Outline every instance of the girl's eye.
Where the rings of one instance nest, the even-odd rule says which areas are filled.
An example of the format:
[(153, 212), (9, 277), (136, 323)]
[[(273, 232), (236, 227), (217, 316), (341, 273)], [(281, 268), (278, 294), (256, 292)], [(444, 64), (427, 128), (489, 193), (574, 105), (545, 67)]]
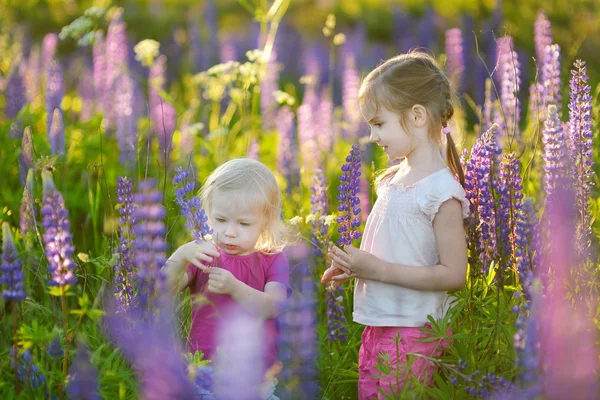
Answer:
[(226, 221), (222, 218), (216, 218), (216, 221), (221, 223)]
[(245, 222), (244, 222), (239, 223), (243, 226), (248, 227), (246, 226), (250, 226), (250, 224)]
[(384, 124), (380, 122), (377, 122), (372, 125), (379, 128)]

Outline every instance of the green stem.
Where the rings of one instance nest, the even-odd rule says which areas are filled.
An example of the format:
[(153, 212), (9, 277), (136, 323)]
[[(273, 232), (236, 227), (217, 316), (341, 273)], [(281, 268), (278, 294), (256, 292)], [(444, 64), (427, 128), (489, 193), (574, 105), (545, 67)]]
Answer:
[[(68, 344), (69, 340), (68, 335), (68, 325), (67, 320), (68, 312), (66, 299), (65, 292), (65, 285), (61, 285), (61, 304), (63, 316), (63, 327), (65, 338), (63, 357), (63, 366), (62, 370), (63, 374), (63, 382), (65, 381), (67, 376), (68, 370)], [(60, 396), (60, 400), (64, 399), (64, 388), (61, 384)]]

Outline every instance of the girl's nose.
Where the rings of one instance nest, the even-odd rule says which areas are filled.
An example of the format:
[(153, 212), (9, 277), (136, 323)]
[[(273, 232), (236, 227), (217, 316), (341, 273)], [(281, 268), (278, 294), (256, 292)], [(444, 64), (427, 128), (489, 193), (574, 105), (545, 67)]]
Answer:
[(233, 226), (232, 225), (228, 225), (226, 228), (225, 232), (225, 236), (230, 237), (232, 238), (236, 236), (235, 230)]
[(369, 140), (372, 143), (376, 143), (380, 140), (379, 139), (378, 135), (377, 135), (371, 131), (370, 133)]

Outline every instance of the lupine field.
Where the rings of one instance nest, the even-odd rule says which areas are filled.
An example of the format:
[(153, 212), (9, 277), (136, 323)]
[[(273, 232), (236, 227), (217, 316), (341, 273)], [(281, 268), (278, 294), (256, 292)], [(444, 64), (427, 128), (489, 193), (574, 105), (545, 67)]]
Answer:
[[(453, 307), (443, 320), (431, 320), (432, 340), (449, 340), (449, 349), (433, 362), (440, 368), (432, 387), (424, 387), (415, 378), (388, 398), (481, 399), (600, 399), (599, 151), (600, 14), (593, 0), (561, 4), (523, 0), (520, 6), (491, 1), (418, 2), (297, 0), (179, 1), (4, 1), (0, 1), (0, 217), (2, 232), (0, 279), (0, 393), (1, 399), (271, 399), (255, 369), (256, 328), (241, 318), (219, 340), (236, 357), (209, 359), (185, 351), (191, 311), (190, 293), (168, 294), (159, 270), (171, 253), (185, 242), (201, 238), (209, 227), (196, 195), (208, 173), (228, 159), (245, 156), (259, 159), (273, 170), (283, 192), (283, 216), (299, 235), (287, 248), (293, 290), (279, 319), (281, 369), (274, 395), (282, 399), (357, 399), (357, 354), (363, 327), (352, 321), (352, 281), (332, 291), (319, 283), (328, 262), (325, 251), (331, 242), (360, 244), (361, 233), (376, 195), (371, 184), (376, 173), (390, 164), (381, 150), (368, 142), (368, 127), (362, 120), (356, 99), (362, 77), (386, 58), (419, 47), (429, 50), (445, 69), (457, 93), (452, 133), (461, 151), (472, 215), (465, 221), (470, 253), (466, 287), (454, 295)], [(383, 376), (392, 373), (388, 360), (382, 356), (378, 369)]]

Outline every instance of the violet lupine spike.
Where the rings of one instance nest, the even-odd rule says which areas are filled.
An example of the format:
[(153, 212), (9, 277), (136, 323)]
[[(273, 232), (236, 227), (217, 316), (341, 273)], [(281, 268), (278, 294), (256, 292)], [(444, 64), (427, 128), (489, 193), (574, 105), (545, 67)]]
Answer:
[(116, 134), (119, 150), (119, 157), (121, 164), (132, 170), (135, 165), (137, 154), (137, 117), (134, 111), (134, 97), (135, 83), (128, 73), (124, 72), (118, 77), (116, 82), (115, 99), (114, 116), (116, 128)]
[(334, 112), (334, 106), (328, 89), (324, 88), (320, 97), (316, 114), (316, 131), (319, 133), (316, 138), (317, 145), (320, 152), (327, 154), (331, 151), (333, 140), (336, 135), (333, 118)]
[[(561, 92), (561, 80), (560, 75), (561, 67), (560, 63), (561, 59), (560, 52), (560, 45), (554, 44), (546, 47), (545, 52), (546, 55), (542, 67), (541, 75), (543, 84), (542, 101), (542, 112), (545, 112), (548, 106), (552, 104), (556, 105), (557, 111), (560, 115), (562, 99)], [(545, 115), (546, 119), (549, 116)]]
[(41, 61), (40, 51), (39, 47), (35, 46), (30, 51), (29, 57), (28, 57), (25, 70), (23, 76), (24, 80), (26, 97), (27, 101), (32, 102), (37, 98), (40, 91), (40, 77), (43, 76), (40, 63)]
[(132, 213), (132, 217), (135, 221), (132, 232), (135, 237), (133, 242), (134, 254), (134, 262), (137, 272), (136, 277), (137, 285), (138, 301), (141, 310), (145, 310), (156, 295), (164, 292), (165, 276), (159, 272), (166, 260), (165, 253), (167, 246), (164, 237), (166, 230), (162, 220), (167, 215), (162, 203), (162, 194), (155, 189), (156, 179), (148, 179), (138, 184), (138, 192), (134, 196), (135, 209)]
[(96, 112), (104, 112), (104, 99), (107, 90), (106, 83), (107, 66), (106, 53), (106, 43), (102, 33), (97, 32), (92, 51), (93, 55), (93, 80), (96, 110)]
[(175, 188), (176, 202), (180, 207), (181, 213), (186, 219), (185, 227), (190, 230), (195, 241), (198, 243), (206, 240), (207, 235), (212, 234), (213, 230), (208, 226), (208, 217), (201, 205), (200, 197), (190, 195), (194, 188), (194, 183), (187, 180), (190, 171), (181, 167), (176, 167), (176, 173), (172, 182)]
[(115, 99), (118, 87), (118, 77), (123, 74), (126, 69), (128, 58), (128, 49), (126, 29), (125, 23), (123, 22), (122, 11), (117, 11), (113, 17), (108, 27), (106, 39), (106, 57), (105, 88), (103, 100), (104, 117), (103, 122), (105, 127), (114, 128), (116, 107), (115, 106)]
[(485, 80), (485, 93), (483, 111), (483, 121), (481, 121), (482, 126), (481, 133), (482, 133), (490, 129), (493, 124), (494, 104), (494, 99), (493, 84), (492, 80), (489, 78)]
[(315, 172), (313, 178), (313, 184), (310, 188), (311, 193), (310, 198), (310, 208), (311, 214), (315, 216), (312, 226), (311, 241), (313, 245), (312, 248), (312, 252), (313, 256), (319, 258), (325, 256), (325, 253), (321, 250), (327, 247), (327, 243), (324, 242), (328, 231), (328, 228), (320, 218), (327, 215), (329, 212), (328, 197), (327, 191), (328, 189), (326, 179), (323, 170), (319, 168)]
[(305, 170), (309, 171), (321, 165), (322, 161), (322, 155), (319, 148), (318, 141), (318, 133), (315, 126), (315, 114), (317, 110), (319, 102), (316, 92), (316, 88), (314, 83), (307, 85), (302, 104), (298, 109), (298, 132), (300, 147), (300, 151), (302, 155), (302, 163)]
[(503, 154), (495, 184), (496, 192), (498, 195), (496, 214), (496, 222), (498, 229), (498, 251), (507, 258), (507, 262), (506, 269), (510, 269), (517, 272), (525, 271), (527, 267), (527, 262), (525, 250), (527, 245), (526, 228), (526, 218), (523, 206), (522, 180), (520, 174), (520, 168), (514, 152), (509, 154)]
[(6, 84), (6, 90), (7, 102), (5, 106), (5, 114), (8, 119), (14, 119), (26, 102), (25, 95), (25, 89), (22, 77), (19, 70), (19, 64), (14, 64), (10, 75)]
[(576, 201), (578, 213), (577, 233), (577, 239), (580, 243), (578, 250), (581, 256), (586, 257), (590, 247), (590, 221), (591, 215), (588, 211), (590, 202), (590, 195), (593, 185), (594, 167), (594, 151), (593, 146), (591, 88), (588, 84), (588, 79), (585, 62), (579, 59), (575, 61), (570, 82), (569, 129), (568, 141), (571, 164), (573, 184), (576, 191)]
[(275, 127), (276, 121), (275, 119), (277, 111), (277, 103), (274, 98), (273, 93), (279, 89), (279, 68), (277, 62), (277, 54), (273, 51), (270, 56), (270, 59), (266, 61), (266, 67), (260, 81), (260, 100), (262, 120), (262, 127), (263, 131), (272, 131)]
[(298, 151), (296, 139), (296, 125), (293, 111), (289, 107), (285, 106), (279, 109), (276, 120), (276, 129), (279, 133), (279, 139), (277, 155), (277, 160), (278, 170), (285, 178), (287, 183), (286, 188), (287, 195), (291, 194), (292, 189), (298, 186), (300, 181), (300, 171), (298, 159)]
[[(281, 383), (281, 399), (313, 399), (318, 397), (318, 389), (319, 375), (314, 361), (317, 355), (316, 318), (315, 282), (309, 278), (310, 274), (308, 267), (305, 262), (299, 267), (306, 269), (299, 283), (293, 286), (299, 288), (294, 295), (288, 298), (281, 316), (280, 357), (284, 365), (280, 377)], [(292, 387), (286, 383), (299, 379), (299, 384)]]
[(348, 330), (347, 332), (345, 313), (346, 308), (344, 307), (345, 291), (341, 285), (333, 289), (326, 291), (326, 302), (327, 334), (328, 340), (335, 341), (346, 342)]
[(69, 382), (66, 391), (70, 399), (89, 400), (100, 400), (101, 398), (99, 394), (98, 371), (91, 362), (89, 351), (85, 345), (79, 344), (77, 348), (69, 376)]
[(495, 124), (478, 138), (472, 149), (465, 173), (465, 190), (470, 203), (471, 212), (468, 221), (471, 240), (477, 247), (482, 269), (486, 273), (496, 253), (496, 229), (494, 200), (491, 189), (492, 164), (495, 164), (497, 155), (501, 152), (497, 144), (497, 137), (498, 125)]
[(567, 145), (565, 132), (563, 130), (559, 116), (555, 105), (549, 105), (547, 112), (548, 117), (545, 121), (542, 136), (542, 140), (544, 144), (544, 151), (543, 155), (544, 163), (544, 190), (548, 195), (552, 192), (559, 182), (563, 182), (567, 171)]
[[(238, 307), (231, 307), (224, 316), (216, 335), (218, 350), (215, 354), (214, 361), (214, 392), (216, 398), (226, 400), (252, 400), (261, 399), (261, 386), (266, 369), (271, 366), (265, 365), (264, 354), (264, 327), (260, 319)], [(240, 340), (241, 336), (245, 340)]]
[(250, 158), (256, 160), (260, 160), (260, 148), (259, 143), (257, 138), (254, 138), (249, 144), (246, 155), (247, 158)]
[(521, 82), (520, 73), (520, 65), (516, 51), (514, 51), (513, 40), (509, 35), (498, 39), (498, 65), (500, 78), (500, 104), (503, 111), (496, 116), (495, 122), (500, 126), (499, 132), (504, 136), (520, 141), (519, 125), (520, 119), (520, 105), (518, 95)]
[(73, 259), (74, 248), (72, 244), (72, 236), (69, 230), (70, 226), (68, 218), (68, 212), (65, 206), (63, 198), (60, 192), (56, 190), (51, 172), (46, 169), (42, 170), (43, 194), (43, 206), (41, 210), (42, 218), (42, 226), (45, 230), (43, 237), (45, 248), (45, 254), (49, 262), (48, 270), (52, 275), (48, 285), (53, 286), (57, 286), (74, 285), (77, 281), (74, 271), (76, 265)]
[(359, 72), (356, 65), (356, 58), (354, 54), (350, 53), (346, 55), (345, 61), (345, 65), (342, 78), (342, 99), (344, 120), (346, 127), (344, 130), (343, 135), (344, 139), (354, 141), (358, 139), (359, 129), (362, 118), (358, 105), (357, 96), (360, 84), (360, 79)]
[[(18, 372), (18, 377), (19, 381), (25, 383), (28, 387), (29, 385), (34, 389), (36, 389), (46, 382), (46, 377), (41, 373), (39, 367), (34, 362), (29, 349), (25, 349), (23, 353), (17, 356)], [(14, 357), (15, 347), (11, 347), (9, 354), (11, 362), (11, 367), (14, 369), (15, 365)]]
[(111, 341), (115, 343), (126, 360), (130, 363), (138, 378), (140, 397), (146, 400), (181, 399), (194, 399), (194, 384), (188, 379), (187, 365), (182, 344), (174, 324), (173, 316), (175, 312), (171, 304), (165, 303), (159, 305), (159, 312), (154, 315), (143, 309), (135, 309), (125, 313), (117, 313), (110, 304), (103, 321), (103, 326), (106, 330)]
[(20, 179), (22, 186), (24, 186), (27, 178), (28, 172), (33, 166), (34, 156), (32, 135), (31, 133), (31, 129), (28, 125), (24, 131), (21, 144), (21, 152), (19, 156), (19, 173)]
[(159, 55), (154, 62), (149, 72), (149, 101), (150, 117), (153, 128), (156, 132), (161, 156), (168, 161), (170, 152), (172, 145), (172, 138), (176, 124), (176, 113), (174, 107), (162, 98), (160, 92), (165, 90), (165, 74), (167, 58), (163, 55)]
[(541, 234), (540, 229), (540, 224), (536, 215), (532, 199), (527, 197), (524, 201), (524, 209), (526, 225), (527, 251), (527, 268), (532, 273), (539, 270), (540, 262), (540, 257), (542, 250)]
[(65, 155), (65, 136), (64, 115), (60, 107), (53, 110), (50, 128), (48, 132), (48, 137), (50, 145), (50, 150), (51, 154), (58, 155)]
[(117, 252), (119, 258), (114, 267), (114, 293), (116, 301), (117, 311), (121, 312), (129, 309), (135, 304), (135, 296), (133, 286), (133, 243), (134, 237), (132, 232), (134, 223), (133, 214), (135, 210), (135, 206), (133, 202), (133, 189), (131, 179), (124, 177), (119, 177), (117, 181), (116, 199), (119, 206), (119, 242)]
[(21, 261), (18, 255), (10, 228), (8, 222), (3, 222), (2, 227), (3, 244), (2, 249), (2, 254), (0, 268), (0, 283), (6, 286), (3, 292), (3, 299), (10, 301), (23, 301), (27, 296), (24, 290), (24, 274)]
[(58, 47), (59, 39), (58, 35), (55, 33), (49, 33), (44, 36), (42, 43), (42, 67), (47, 68), (53, 60), (55, 54)]
[[(515, 323), (517, 329), (513, 339), (513, 343), (516, 351), (518, 367), (518, 378), (520, 387), (528, 387), (535, 392), (535, 396), (529, 397), (512, 397), (515, 398), (536, 398), (540, 393), (540, 387), (538, 379), (538, 373), (540, 365), (539, 346), (539, 338), (538, 331), (539, 327), (540, 309), (542, 298), (539, 284), (533, 287), (533, 282), (522, 280), (523, 286), (523, 291), (528, 293), (521, 307), (518, 309), (519, 315)], [(534, 275), (530, 273), (532, 279)]]
[(465, 69), (462, 32), (459, 28), (454, 28), (452, 29), (446, 30), (445, 37), (445, 48), (447, 59), (446, 67), (452, 86), (457, 90), (462, 89), (463, 80), (462, 80)]
[(24, 236), (29, 232), (34, 232), (36, 223), (36, 209), (33, 190), (34, 186), (34, 173), (33, 169), (29, 169), (24, 187), (22, 200), (20, 208), (20, 231), (22, 236)]
[(363, 234), (357, 229), (361, 225), (360, 212), (360, 200), (357, 196), (360, 190), (361, 160), (360, 148), (354, 144), (350, 153), (346, 158), (346, 164), (342, 165), (341, 170), (338, 200), (341, 202), (338, 208), (340, 215), (337, 219), (337, 223), (340, 224), (338, 231), (341, 235), (338, 241), (338, 246), (351, 245), (353, 240), (359, 239)]
[(63, 70), (59, 62), (54, 59), (47, 68), (45, 100), (45, 108), (47, 115), (46, 124), (47, 132), (50, 132), (55, 108), (56, 109), (60, 109), (63, 98), (64, 87), (63, 86)]
[(553, 40), (552, 39), (551, 25), (546, 16), (544, 12), (540, 10), (537, 16), (534, 27), (534, 34), (535, 48), (537, 60), (538, 72), (538, 76), (540, 76), (539, 72), (541, 72), (540, 70), (545, 61), (546, 51), (546, 47), (552, 44)]

